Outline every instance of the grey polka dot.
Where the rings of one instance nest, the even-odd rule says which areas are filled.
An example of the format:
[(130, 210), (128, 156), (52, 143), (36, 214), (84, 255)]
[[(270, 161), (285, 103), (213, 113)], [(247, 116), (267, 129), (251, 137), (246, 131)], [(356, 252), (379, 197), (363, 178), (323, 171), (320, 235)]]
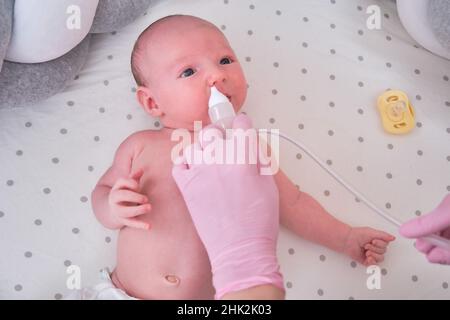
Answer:
[(28, 258), (32, 257), (32, 252), (28, 251), (27, 250), (24, 254), (25, 257)]
[(280, 10), (276, 10), (276, 14), (279, 15), (281, 15), (281, 11)]
[(363, 30), (358, 30), (358, 34), (362, 36), (364, 34)]
[(446, 157), (447, 161), (449, 161), (450, 163), (450, 156), (448, 156)]
[(255, 7), (252, 3), (249, 7), (251, 10), (255, 9)]
[(55, 158), (52, 158), (52, 162), (55, 164), (59, 163), (59, 159), (57, 157), (53, 157)]
[(422, 123), (421, 122), (417, 122), (416, 125), (417, 127), (421, 128), (422, 127)]
[(88, 167), (88, 171), (92, 172), (94, 169), (94, 167), (90, 165)]
[(329, 196), (330, 195), (330, 191), (329, 190), (325, 190), (324, 193), (325, 196)]
[(247, 34), (250, 35), (254, 34), (253, 33), (253, 31), (252, 30), (248, 30)]
[(446, 187), (447, 191), (450, 191), (450, 185)]
[(357, 166), (357, 168), (356, 168), (358, 172), (362, 172), (363, 171), (363, 167), (361, 166)]
[(160, 126), (160, 122), (159, 121), (155, 121), (154, 124), (155, 127), (159, 127)]
[(78, 80), (79, 79), (79, 75), (76, 75), (74, 78), (74, 80)]
[(303, 17), (303, 21), (306, 22), (310, 21), (309, 20), (308, 17)]
[(418, 94), (417, 96), (416, 94), (416, 99), (420, 101), (422, 98), (421, 99), (421, 95)]
[(330, 107), (334, 107), (335, 105), (336, 104), (332, 101), (330, 101), (329, 104)]
[(289, 254), (292, 255), (296, 252), (295, 251), (293, 248), (289, 248), (288, 251)]
[(43, 191), (46, 195), (47, 194), (51, 193), (51, 189), (47, 187), (43, 189)]
[(358, 204), (361, 200), (360, 199), (356, 197), (355, 200)]
[(333, 74), (329, 76), (330, 80), (335, 80), (336, 76), (335, 78), (335, 74), (334, 76)]
[(386, 67), (391, 68), (392, 66), (393, 65), (389, 62), (387, 62), (386, 65)]
[(358, 113), (362, 115), (364, 112), (364, 110), (360, 108), (358, 109)]
[(63, 294), (57, 293), (54, 295), (54, 298), (57, 300), (61, 300), (63, 296), (61, 295)]
[(362, 56), (358, 56), (358, 60), (361, 61), (365, 60), (364, 59), (364, 57)]
[(335, 4), (337, 2), (334, 0), (330, 0), (331, 5), (332, 4)]
[(105, 236), (105, 241), (106, 243), (110, 243), (111, 241), (111, 239), (108, 235), (106, 238)]
[(388, 210), (389, 209), (391, 208), (391, 204), (389, 202), (385, 204), (385, 206)]
[(391, 150), (395, 147), (391, 144), (388, 144), (387, 147), (387, 148)]
[(281, 37), (280, 39), (280, 36), (276, 35), (278, 36), (275, 36), (275, 40), (278, 41), (280, 41)]
[(386, 38), (387, 41), (391, 41), (392, 40), (391, 36), (387, 35)]
[(104, 80), (104, 82), (103, 82), (105, 86), (108, 86), (109, 85), (109, 81), (108, 80)]
[(303, 95), (299, 98), (303, 101), (307, 100), (305, 99), (307, 98)]
[(317, 293), (319, 296), (323, 296), (324, 292), (322, 289), (318, 289)]
[(358, 141), (362, 143), (363, 141), (364, 143), (364, 138), (362, 137), (358, 137)]
[(16, 284), (14, 288), (15, 290), (16, 291), (21, 291), (23, 289), (22, 285), (18, 284), (17, 285)]
[(248, 62), (251, 62), (251, 57), (247, 57), (244, 59)]
[(385, 13), (384, 16), (386, 19), (389, 19), (389, 14), (387, 13)]
[(87, 202), (88, 200), (89, 199), (85, 196), (82, 196), (80, 199), (81, 202)]
[[(304, 125), (302, 124), (298, 124), (298, 128), (301, 130), (305, 129), (304, 128)], [(449, 159), (450, 157), (450, 156), (448, 157)]]
[(275, 123), (275, 119), (274, 118), (270, 118), (269, 121), (271, 124)]
[(37, 219), (34, 221), (35, 225), (40, 226), (42, 223), (43, 222), (39, 219)]
[(308, 47), (308, 43), (304, 42), (303, 41), (302, 45), (305, 49), (306, 48)]
[(302, 157), (303, 156), (299, 153), (297, 153), (296, 158), (300, 160)]
[(72, 264), (70, 260), (65, 260), (64, 263), (65, 266), (68, 267)]
[(109, 55), (106, 57), (110, 60), (114, 59), (113, 58), (113, 55)]
[(67, 101), (67, 105), (71, 107), (72, 106), (74, 105), (74, 101)]
[(416, 210), (415, 213), (416, 216), (420, 216), (421, 215), (421, 211), (420, 210)]
[(136, 87), (132, 87), (131, 90), (131, 92), (135, 93), (137, 91)]
[(350, 264), (352, 268), (356, 268), (357, 267), (357, 263), (354, 261), (353, 260)]
[(330, 23), (330, 28), (333, 29), (337, 28), (336, 27), (336, 26), (333, 22), (331, 25)]
[(226, 30), (226, 25), (221, 25), (221, 29), (224, 30)]
[(286, 284), (286, 287), (290, 289), (291, 287), (292, 289), (292, 285), (293, 286), (291, 282), (288, 281)]
[(392, 179), (393, 175), (391, 173), (387, 173), (386, 176), (388, 179)]
[(336, 50), (334, 49), (330, 49), (330, 53), (334, 55), (335, 53), (336, 55)]
[(415, 275), (414, 274), (411, 278), (413, 282), (417, 282), (418, 281), (418, 277)]
[(25, 125), (25, 127), (31, 127), (32, 125), (32, 123), (30, 122), (26, 122)]
[(0, 218), (1, 218), (5, 215), (3, 211), (0, 211)]
[(279, 92), (275, 89), (273, 89), (272, 92), (273, 95), (275, 95)]
[(62, 134), (66, 134), (67, 133), (67, 129), (63, 128), (61, 129), (60, 130), (61, 135)]
[(333, 130), (329, 130), (328, 133), (329, 136), (333, 136), (334, 135), (334, 131)]
[(105, 112), (105, 108), (104, 107), (100, 107), (99, 110), (100, 113), (104, 113)]
[(448, 133), (450, 133), (450, 128), (447, 128), (446, 131)]
[(278, 62), (274, 62), (273, 65), (276, 69), (277, 68), (279, 67), (279, 63)]
[(422, 185), (422, 180), (421, 179), (417, 179), (416, 181), (417, 185)]
[(330, 165), (331, 167), (332, 163), (332, 160), (328, 160), (326, 161), (327, 165)]
[(449, 77), (446, 75), (444, 75), (443, 78), (444, 81), (449, 81)]
[(23, 155), (23, 151), (21, 150), (17, 150), (16, 153), (17, 156), (19, 156)]
[(359, 87), (364, 87), (364, 83), (361, 81), (359, 81), (358, 84)]
[(98, 136), (94, 136), (94, 141), (98, 142), (100, 139), (100, 137)]
[(448, 107), (450, 107), (450, 101), (445, 101), (445, 105)]
[(133, 119), (132, 118), (132, 115), (131, 114), (127, 114), (126, 118), (129, 120)]
[(362, 11), (363, 7), (362, 9), (362, 6), (358, 5), (357, 8), (358, 11)]
[(111, 33), (112, 35), (116, 35), (117, 33), (117, 31), (112, 31)]
[(383, 268), (381, 270), (381, 274), (385, 276), (386, 274), (387, 276), (387, 269)]
[(306, 68), (302, 68), (301, 72), (304, 74), (308, 73), (307, 72), (307, 69)]
[(322, 262), (326, 260), (326, 256), (322, 254), (322, 255), (319, 256), (320, 261), (322, 261)]
[(77, 228), (73, 228), (72, 231), (72, 233), (77, 234), (78, 234), (80, 230)]
[(355, 300), (355, 298), (351, 296), (347, 298), (349, 299), (347, 300)]
[(443, 289), (448, 289), (449, 286), (447, 282), (443, 282), (442, 285)]
[(14, 183), (14, 181), (12, 180), (7, 180), (6, 184), (9, 186), (12, 186)]
[(419, 69), (415, 69), (414, 72), (415, 74), (419, 75), (421, 73)]

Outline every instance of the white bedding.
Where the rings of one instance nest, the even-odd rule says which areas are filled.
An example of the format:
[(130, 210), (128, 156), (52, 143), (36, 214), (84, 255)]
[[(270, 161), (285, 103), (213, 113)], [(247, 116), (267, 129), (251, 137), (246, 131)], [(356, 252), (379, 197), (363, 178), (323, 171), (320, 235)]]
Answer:
[[(276, 128), (304, 142), (343, 177), (381, 207), (401, 221), (431, 210), (450, 189), (450, 61), (440, 58), (417, 46), (402, 27), (392, 1), (346, 0), (263, 1), (259, 0), (156, 0), (148, 13), (121, 31), (94, 37), (89, 58), (79, 77), (63, 92), (35, 106), (11, 110), (0, 110), (0, 299), (60, 299), (68, 294), (66, 268), (73, 263), (81, 268), (83, 286), (94, 284), (99, 270), (105, 266), (114, 269), (116, 232), (105, 229), (96, 220), (90, 208), (90, 193), (98, 179), (109, 166), (119, 143), (132, 132), (148, 128), (159, 129), (157, 120), (147, 118), (134, 99), (134, 85), (129, 66), (130, 54), (134, 40), (149, 23), (165, 15), (177, 13), (193, 14), (209, 20), (222, 28), (240, 58), (250, 87), (245, 109), (259, 128)], [(288, 299), (414, 299), (449, 299), (450, 266), (430, 265), (413, 247), (413, 241), (398, 238), (391, 246), (381, 270), (381, 290), (369, 290), (366, 285), (368, 275), (364, 267), (337, 253), (306, 241), (283, 229), (279, 239), (278, 252), (286, 283)], [(349, 224), (380, 228), (399, 236), (395, 228), (358, 202), (304, 154), (281, 141), (281, 167), (301, 189), (315, 196), (328, 211)], [(398, 88), (408, 93), (416, 112), (417, 127), (409, 134), (395, 137), (384, 132), (375, 105), (376, 97), (387, 88)], [(381, 30), (368, 30), (366, 8), (373, 4), (381, 6)]]

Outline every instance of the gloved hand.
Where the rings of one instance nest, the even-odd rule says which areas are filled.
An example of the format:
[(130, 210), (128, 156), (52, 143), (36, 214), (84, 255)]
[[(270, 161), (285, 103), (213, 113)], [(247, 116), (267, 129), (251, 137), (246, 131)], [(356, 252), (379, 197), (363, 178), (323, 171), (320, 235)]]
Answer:
[[(450, 239), (450, 193), (443, 200), (437, 208), (425, 215), (411, 220), (402, 225), (399, 231), (402, 236), (409, 238), (418, 238), (437, 233), (444, 238)], [(450, 265), (450, 248), (447, 250), (433, 245), (422, 239), (418, 239), (415, 245), (418, 250), (426, 255), (429, 262), (433, 263), (437, 263)]]
[[(276, 254), (276, 246), (279, 227), (279, 203), (278, 190), (273, 177), (269, 175), (260, 175), (257, 164), (215, 164), (195, 163), (187, 164), (189, 151), (185, 149), (184, 155), (184, 163), (174, 166), (172, 174), (183, 196), (199, 235), (204, 244), (209, 256), (212, 268), (214, 286), (216, 290), (216, 299), (220, 299), (225, 293), (244, 289), (263, 284), (272, 284), (284, 289), (282, 276), (280, 272)], [(235, 143), (235, 130), (232, 138), (223, 140), (218, 128), (204, 128), (200, 134), (199, 142), (192, 145), (190, 150), (200, 156), (205, 156), (205, 141), (201, 141), (207, 130), (215, 130), (216, 138), (212, 143), (223, 144), (225, 151), (228, 144)], [(238, 128), (254, 130), (248, 117), (241, 114), (234, 119), (233, 130)]]

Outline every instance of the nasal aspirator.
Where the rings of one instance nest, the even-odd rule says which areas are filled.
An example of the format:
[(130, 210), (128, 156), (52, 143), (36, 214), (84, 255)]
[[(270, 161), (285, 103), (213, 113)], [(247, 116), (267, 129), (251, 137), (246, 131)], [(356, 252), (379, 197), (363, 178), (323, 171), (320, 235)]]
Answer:
[[(394, 225), (399, 227), (403, 224), (389, 215), (374, 204), (334, 172), (310, 150), (301, 143), (280, 132), (276, 132), (272, 130), (264, 129), (257, 129), (258, 132), (262, 132), (273, 135), (276, 135), (288, 141), (307, 154), (321, 167), (351, 193), (364, 203), (372, 210), (379, 215)], [(211, 89), (211, 95), (208, 103), (209, 107), (208, 111), (211, 122), (220, 126), (224, 129), (231, 128), (233, 120), (236, 115), (232, 105), (228, 98), (219, 91), (214, 85)], [(449, 240), (434, 234), (421, 238), (432, 244), (448, 250), (450, 249), (450, 240)]]

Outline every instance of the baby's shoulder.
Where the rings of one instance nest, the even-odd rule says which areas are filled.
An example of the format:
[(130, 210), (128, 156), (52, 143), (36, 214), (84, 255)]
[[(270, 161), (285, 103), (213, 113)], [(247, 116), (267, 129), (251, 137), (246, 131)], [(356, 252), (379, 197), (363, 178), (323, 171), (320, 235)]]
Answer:
[(154, 130), (141, 130), (131, 134), (122, 141), (118, 149), (118, 153), (121, 154), (136, 155), (142, 152), (144, 148), (148, 146), (158, 139), (159, 135), (160, 135), (158, 131)]

